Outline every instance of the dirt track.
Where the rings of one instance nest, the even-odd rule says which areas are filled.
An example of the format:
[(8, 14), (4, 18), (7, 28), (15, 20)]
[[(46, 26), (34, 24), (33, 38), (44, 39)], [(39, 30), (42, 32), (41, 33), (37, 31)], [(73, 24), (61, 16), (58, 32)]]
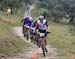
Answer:
[(41, 48), (38, 48), (35, 44), (31, 43), (30, 44), (30, 39), (28, 42), (23, 36), (22, 31), (22, 27), (14, 27), (12, 30), (14, 34), (24, 41), (28, 44), (32, 45), (34, 47), (31, 47), (31, 49), (26, 50), (22, 53), (18, 54), (20, 55), (16, 57), (7, 58), (10, 59), (32, 59), (32, 55), (35, 51), (36, 52), (37, 58), (38, 59), (56, 59), (57, 53), (57, 49), (52, 47), (53, 46), (47, 45), (48, 51), (48, 53), (46, 53), (46, 57), (44, 58), (42, 54)]

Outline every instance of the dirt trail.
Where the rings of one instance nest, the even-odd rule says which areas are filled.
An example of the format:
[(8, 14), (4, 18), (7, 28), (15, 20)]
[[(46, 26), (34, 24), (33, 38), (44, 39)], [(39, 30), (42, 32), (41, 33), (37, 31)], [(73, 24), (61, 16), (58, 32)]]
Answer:
[(22, 27), (14, 27), (12, 30), (15, 35), (19, 37), (19, 38), (23, 40), (28, 44), (32, 45), (34, 47), (30, 47), (32, 48), (26, 50), (22, 53), (21, 53), (16, 57), (12, 57), (7, 59), (32, 59), (32, 55), (35, 50), (38, 58), (36, 59), (56, 59), (57, 53), (57, 49), (52, 47), (53, 46), (47, 45), (48, 51), (48, 53), (46, 53), (46, 57), (44, 58), (42, 54), (41, 48), (38, 48), (35, 44), (31, 43), (30, 44), (30, 39), (28, 42), (23, 36), (22, 31)]

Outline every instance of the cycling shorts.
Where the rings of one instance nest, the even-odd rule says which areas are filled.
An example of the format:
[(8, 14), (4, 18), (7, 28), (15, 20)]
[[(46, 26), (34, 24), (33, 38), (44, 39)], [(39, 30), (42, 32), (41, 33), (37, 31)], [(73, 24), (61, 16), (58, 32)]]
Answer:
[(40, 32), (40, 36), (46, 37), (47, 35), (47, 34), (46, 30), (44, 30), (38, 29), (38, 32)]

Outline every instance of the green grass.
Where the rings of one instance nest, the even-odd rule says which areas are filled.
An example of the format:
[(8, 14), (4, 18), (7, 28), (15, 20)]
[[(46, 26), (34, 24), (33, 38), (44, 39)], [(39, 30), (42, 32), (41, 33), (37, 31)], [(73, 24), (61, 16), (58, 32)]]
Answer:
[(1, 17), (0, 26), (0, 54), (5, 54), (3, 55), (11, 56), (15, 55), (20, 52), (23, 50), (21, 49), (27, 48), (29, 45), (25, 43), (25, 42), (20, 39), (13, 34), (10, 29), (15, 26), (18, 26), (20, 23), (22, 16), (20, 16), (14, 15), (10, 17), (12, 18), (6, 18), (6, 16), (4, 12), (0, 12), (0, 19)]
[(60, 24), (55, 23), (51, 22), (50, 23), (49, 31), (52, 33), (48, 35), (49, 43), (53, 46), (61, 50), (62, 52), (61, 54), (65, 53), (63, 52), (66, 47), (67, 50), (67, 53), (74, 54), (75, 56), (75, 44), (72, 43), (75, 43), (75, 36), (70, 33), (69, 29), (70, 29), (68, 25)]

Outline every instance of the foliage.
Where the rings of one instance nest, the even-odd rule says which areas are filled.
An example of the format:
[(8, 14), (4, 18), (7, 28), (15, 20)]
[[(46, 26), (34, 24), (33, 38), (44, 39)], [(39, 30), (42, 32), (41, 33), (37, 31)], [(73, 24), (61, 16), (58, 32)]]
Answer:
[[(42, 8), (41, 9), (43, 8), (48, 11), (48, 15), (52, 15), (53, 17), (59, 19), (64, 17), (68, 18), (67, 17), (69, 17), (71, 22), (73, 22), (75, 13), (75, 0), (38, 0), (37, 4), (36, 4), (38, 8)], [(45, 13), (47, 13), (46, 11)], [(43, 13), (44, 13), (44, 12), (43, 11)], [(51, 13), (52, 14), (50, 14), (50, 13)], [(67, 16), (67, 15), (68, 15), (69, 16)]]

